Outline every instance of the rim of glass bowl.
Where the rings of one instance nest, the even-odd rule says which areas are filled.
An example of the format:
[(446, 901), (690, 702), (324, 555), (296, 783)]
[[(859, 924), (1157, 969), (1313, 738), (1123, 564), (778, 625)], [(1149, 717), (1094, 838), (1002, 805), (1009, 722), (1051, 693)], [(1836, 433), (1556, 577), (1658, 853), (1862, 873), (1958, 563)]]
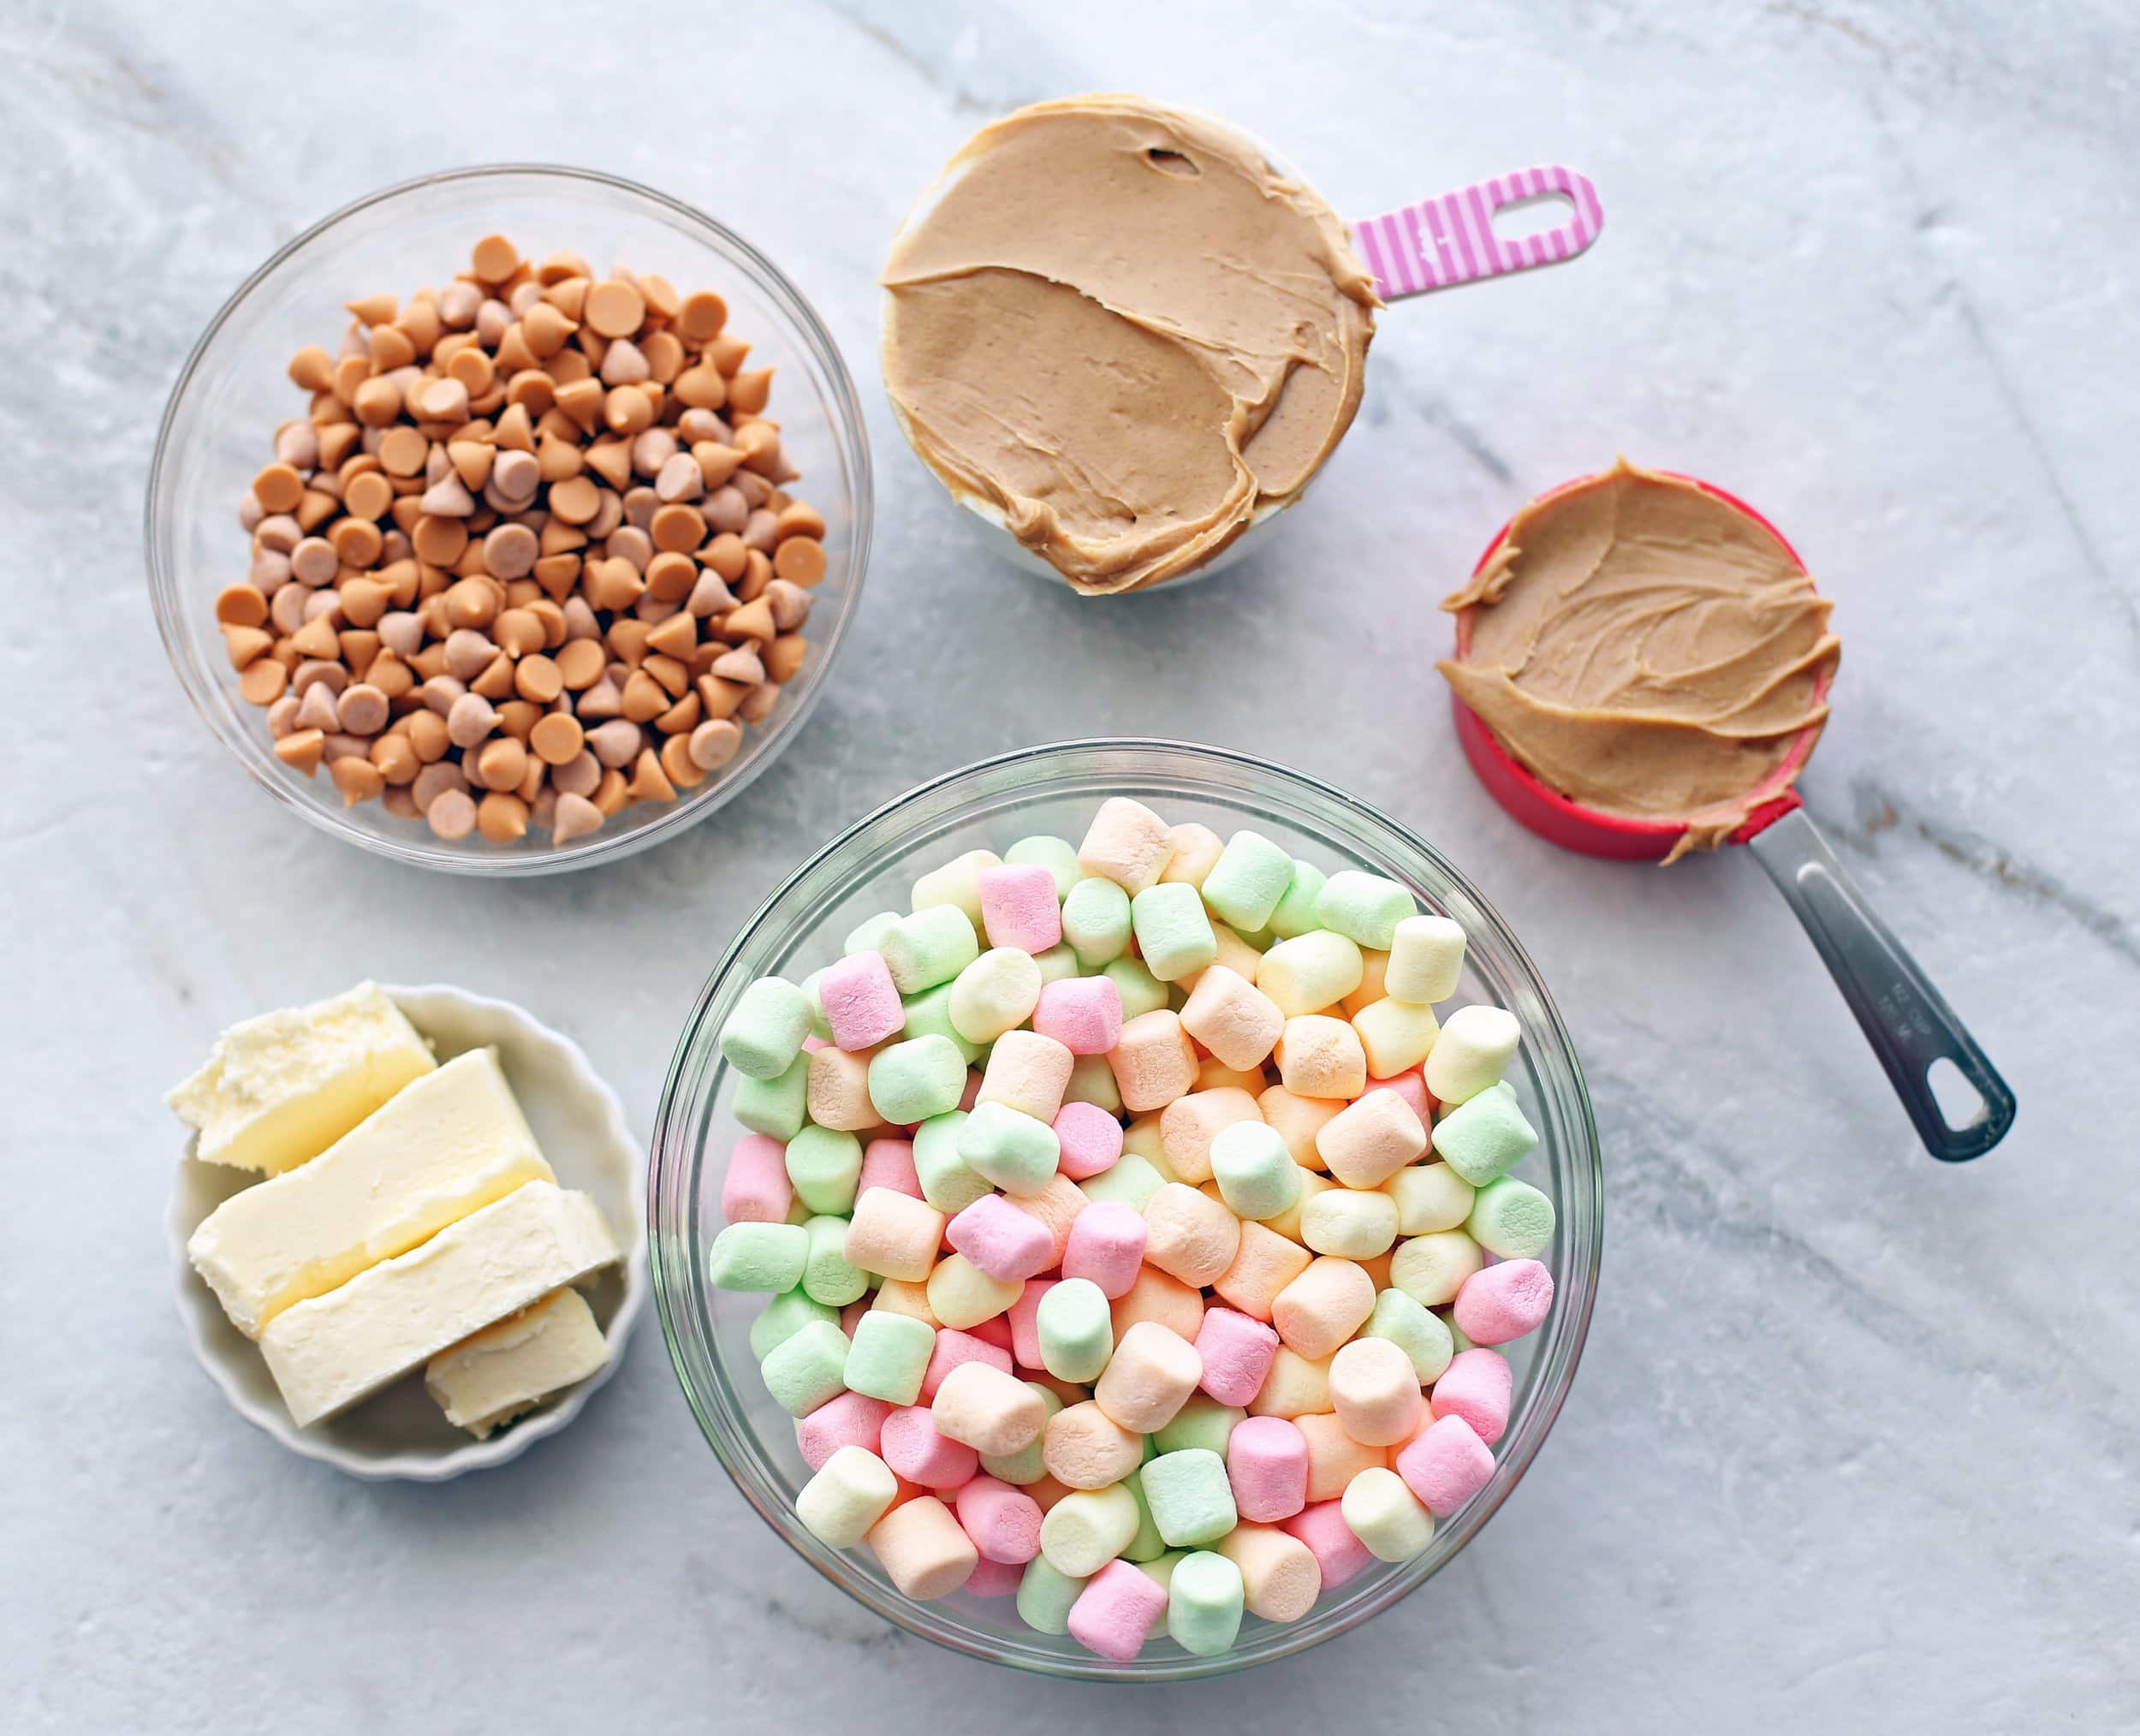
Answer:
[[(1065, 742), (994, 756), (920, 784), (849, 826), (786, 878), (736, 935), (702, 989), (672, 1056), (653, 1133), (648, 1195), (651, 1265), (657, 1312), (688, 1406), (716, 1455), (749, 1503), (809, 1564), (862, 1603), (906, 1630), (965, 1656), (1062, 1678), (1149, 1682), (1207, 1677), (1293, 1656), (1386, 1611), (1456, 1556), (1485, 1525), (1529, 1468), (1566, 1400), (1587, 1333), (1599, 1275), (1602, 1226), (1602, 1163), (1587, 1087), (1566, 1026), (1528, 954), (1498, 913), (1442, 854), (1398, 822), (1335, 788), (1294, 770), (1234, 751), (1152, 739), (1120, 738)], [(978, 1632), (938, 1606), (909, 1602), (811, 1537), (773, 1492), (752, 1427), (692, 1299), (704, 1293), (696, 1216), (708, 1135), (723, 1072), (714, 1036), (742, 985), (731, 974), (770, 928), (780, 940), (821, 927), (825, 907), (845, 895), (860, 865), (849, 859), (865, 847), (875, 856), (894, 841), (905, 849), (971, 819), (970, 806), (1028, 784), (1058, 791), (1078, 779), (1107, 776), (1201, 784), (1204, 796), (1271, 810), (1300, 828), (1341, 835), (1352, 853), (1393, 868), (1392, 857), (1411, 852), (1429, 872), (1400, 877), (1494, 943), (1524, 992), (1523, 1018), (1554, 1088), (1540, 1108), (1564, 1167), (1554, 1311), (1521, 1388), (1492, 1482), (1453, 1524), (1437, 1527), (1434, 1548), (1358, 1604), (1256, 1630), (1243, 1644), (1220, 1656), (1160, 1656), (1121, 1665)], [(895, 818), (908, 823), (895, 841), (873, 835)]]
[[(478, 876), (528, 877), (572, 871), (635, 853), (706, 817), (748, 788), (800, 731), (822, 693), (860, 597), (867, 571), (873, 522), (873, 477), (864, 414), (852, 377), (832, 336), (807, 299), (775, 264), (752, 244), (698, 208), (645, 185), (602, 171), (562, 164), (503, 162), (437, 171), (374, 191), (333, 211), (281, 247), (232, 293), (192, 347), (169, 395), (159, 425), (144, 504), (143, 532), (152, 605), (166, 654), (196, 710), (261, 788), (315, 827), (377, 854), (434, 871)], [(844, 556), (848, 580), (787, 716), (772, 730), (752, 729), (740, 756), (722, 775), (628, 832), (592, 835), (584, 842), (492, 857), (455, 849), (413, 829), (407, 839), (367, 832), (278, 775), (267, 740), (239, 728), (219, 702), (219, 673), (205, 665), (185, 627), (189, 607), (209, 607), (207, 596), (188, 603), (168, 520), (165, 477), (174, 433), (187, 395), (214, 344), (254, 293), (320, 236), (375, 206), (451, 184), (519, 177), (576, 182), (648, 207), (648, 215), (694, 235), (728, 259), (791, 324), (800, 346), (819, 370), (832, 412), (834, 444), (853, 520)]]

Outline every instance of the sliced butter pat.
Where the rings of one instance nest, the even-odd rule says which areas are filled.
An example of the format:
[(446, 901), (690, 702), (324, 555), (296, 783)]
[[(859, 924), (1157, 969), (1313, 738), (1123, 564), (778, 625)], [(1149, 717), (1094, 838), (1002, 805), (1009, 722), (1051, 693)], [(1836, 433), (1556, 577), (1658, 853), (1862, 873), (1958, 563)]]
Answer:
[(342, 995), (306, 1008), (271, 1012), (233, 1026), (218, 1038), (205, 1065), (166, 1094), (169, 1108), (199, 1134), (195, 1154), (200, 1160), (274, 1174), (303, 1165), (356, 1126), (408, 1082), (436, 1067), (424, 1039), (379, 986), (366, 982)]
[(432, 1359), (426, 1371), (426, 1386), (451, 1423), (481, 1439), (562, 1388), (588, 1378), (607, 1364), (609, 1349), (586, 1301), (576, 1290), (562, 1287), (520, 1312), (481, 1330)]
[(500, 1068), (494, 1049), (466, 1052), (412, 1082), (318, 1156), (297, 1168), (235, 1193), (198, 1227), (188, 1244), (189, 1257), (240, 1329), (254, 1339), (283, 1308), (342, 1285), (362, 1270), (413, 1248), (435, 1233), (531, 1180), (555, 1180)]
[(532, 1181), (447, 1228), (418, 1247), (359, 1274), (340, 1287), (292, 1305), (271, 1320), (259, 1340), (260, 1349), (298, 1426), (307, 1426), (355, 1404), (479, 1329), (524, 1308), (552, 1289), (577, 1281), (621, 1257), (615, 1238), (592, 1198), (543, 1181)]

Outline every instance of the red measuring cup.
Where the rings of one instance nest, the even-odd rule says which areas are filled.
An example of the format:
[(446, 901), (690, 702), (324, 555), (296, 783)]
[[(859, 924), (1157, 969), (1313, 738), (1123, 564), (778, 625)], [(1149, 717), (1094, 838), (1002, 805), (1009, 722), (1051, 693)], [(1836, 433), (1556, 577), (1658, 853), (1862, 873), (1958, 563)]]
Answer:
[[(2017, 1113), (2014, 1095), (1953, 1011), (1846, 875), (1809, 816), (1792, 782), (1812, 751), (1818, 732), (1809, 729), (1798, 737), (1728, 842), (1748, 845), (1811, 938), (1929, 1151), (1946, 1162), (1981, 1156), (2005, 1137)], [(1490, 794), (1523, 825), (1556, 845), (1581, 853), (1621, 860), (1661, 860), (1685, 835), (1685, 824), (1622, 817), (1578, 804), (1553, 791), (1513, 758), (1482, 719), (1452, 695), (1457, 734), (1467, 760)], [(1977, 1096), (1976, 1113), (1951, 1121), (1934, 1091), (1933, 1068), (1948, 1061)], [(1780, 530), (1751, 505), (1714, 484), (1678, 473), (1662, 473), (1700, 488), (1762, 526), (1803, 572), (1804, 564)], [(1473, 613), (1466, 609), (1456, 616), (1456, 655), (1461, 660), (1469, 651)], [(1501, 526), (1474, 566), (1474, 574), (1493, 557), (1508, 535), (1513, 520)], [(1541, 496), (1544, 500), (1600, 480), (1586, 475)], [(1829, 678), (1822, 675), (1815, 696), (1826, 699)]]

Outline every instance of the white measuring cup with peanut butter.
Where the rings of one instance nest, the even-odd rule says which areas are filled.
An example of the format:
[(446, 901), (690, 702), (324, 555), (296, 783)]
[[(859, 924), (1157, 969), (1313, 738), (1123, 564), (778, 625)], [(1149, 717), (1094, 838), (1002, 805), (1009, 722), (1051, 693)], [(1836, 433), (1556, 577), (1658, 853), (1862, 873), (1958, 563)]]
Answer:
[[(1209, 573), (1241, 549), (1248, 532), (1298, 500), (1352, 423), (1377, 310), (1390, 300), (1574, 258), (1596, 237), (1602, 215), (1589, 180), (1557, 164), (1521, 170), (1351, 224), (1256, 140), (1210, 116), (1129, 95), (1089, 95), (1030, 105), (983, 128), (962, 147), (898, 232), (883, 276), (883, 370), (893, 406), (912, 447), (961, 504), (1002, 532), (1005, 553), (1087, 595), (1124, 593)], [(1564, 223), (1512, 241), (1495, 233), (1494, 214), (1504, 206), (1556, 195), (1572, 208)]]

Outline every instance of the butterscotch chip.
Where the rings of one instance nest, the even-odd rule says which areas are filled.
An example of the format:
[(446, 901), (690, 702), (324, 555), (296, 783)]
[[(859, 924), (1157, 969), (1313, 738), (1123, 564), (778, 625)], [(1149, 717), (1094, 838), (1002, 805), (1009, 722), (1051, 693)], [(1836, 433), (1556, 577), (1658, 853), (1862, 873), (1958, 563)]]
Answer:
[(249, 703), (260, 706), (270, 705), (282, 697), (288, 683), (288, 671), (282, 663), (270, 657), (262, 657), (247, 665), (241, 674), (239, 683), (241, 696)]
[(392, 325), (381, 324), (373, 326), (366, 336), (369, 356), (374, 372), (382, 373), (408, 366), (415, 360), (415, 346), (407, 333)]
[(342, 794), (345, 806), (353, 806), (362, 801), (374, 799), (383, 794), (386, 782), (379, 770), (368, 758), (344, 756), (332, 761), (329, 766), (330, 775)]
[(631, 800), (649, 800), (665, 803), (675, 800), (675, 787), (663, 771), (656, 751), (650, 747), (642, 751), (636, 762), (632, 777), (626, 788), (626, 794)]
[(647, 639), (649, 649), (674, 657), (687, 658), (697, 645), (696, 622), (688, 613), (680, 613), (655, 627)]
[(601, 642), (595, 639), (575, 639), (568, 641), (558, 649), (555, 659), (564, 687), (571, 691), (579, 692), (591, 686), (602, 677), (607, 662)]
[(767, 368), (734, 373), (728, 380), (728, 400), (732, 409), (753, 417), (762, 413), (769, 403), (773, 370)]
[(330, 391), (333, 379), (333, 361), (325, 350), (317, 346), (306, 346), (294, 354), (288, 366), (288, 376), (294, 383), (311, 393)]
[(539, 704), (547, 704), (556, 700), (562, 690), (562, 675), (556, 663), (548, 656), (538, 653), (522, 657), (514, 670), (514, 688), (523, 699)]
[(294, 511), (305, 491), (303, 479), (291, 465), (279, 461), (265, 467), (255, 475), (251, 491), (265, 510), (270, 513), (288, 513)]
[(775, 683), (784, 683), (793, 679), (801, 667), (806, 655), (807, 641), (799, 633), (786, 633), (776, 636), (761, 654), (767, 677)]
[(772, 571), (781, 578), (799, 586), (811, 586), (822, 580), (827, 567), (823, 544), (811, 536), (794, 535), (777, 543), (771, 557)]
[(472, 265), (476, 279), (487, 285), (496, 285), (503, 282), (514, 274), (520, 262), (517, 249), (503, 235), (493, 234), (479, 240), (472, 251)]
[(700, 290), (684, 298), (675, 317), (676, 330), (686, 341), (702, 346), (717, 335), (725, 324), (728, 312), (722, 297), (711, 292)]
[(559, 711), (544, 716), (534, 725), (528, 740), (535, 755), (544, 764), (554, 766), (565, 764), (574, 759), (584, 746), (585, 731), (575, 717)]
[(583, 524), (593, 520), (599, 507), (600, 496), (595, 483), (585, 475), (569, 478), (551, 486), (548, 498), (550, 511), (568, 523)]
[(216, 619), (224, 627), (259, 627), (268, 618), (267, 599), (259, 590), (250, 585), (235, 584), (227, 586), (218, 593), (215, 604)]
[(359, 516), (339, 520), (329, 528), (328, 541), (342, 567), (360, 569), (368, 568), (377, 560), (383, 548), (383, 536), (376, 523)]
[(505, 843), (515, 841), (525, 835), (529, 824), (529, 806), (518, 794), (495, 790), (485, 795), (477, 807), (476, 824), (483, 837), (490, 842)]
[(693, 788), (705, 780), (706, 773), (691, 757), (687, 734), (673, 733), (663, 743), (657, 756), (658, 768), (674, 789)]
[(398, 299), (389, 293), (379, 292), (344, 303), (345, 308), (359, 323), (369, 326), (389, 323), (395, 318), (399, 305)]
[(639, 291), (630, 284), (616, 279), (609, 279), (592, 286), (586, 294), (583, 311), (586, 324), (604, 338), (628, 337), (637, 331), (645, 318), (645, 303)]
[(657, 549), (686, 554), (696, 550), (706, 540), (707, 526), (705, 519), (696, 508), (679, 502), (657, 508), (647, 529)]
[(315, 728), (294, 730), (275, 741), (274, 751), (279, 759), (310, 777), (316, 772), (323, 754), (324, 741), (324, 731)]

